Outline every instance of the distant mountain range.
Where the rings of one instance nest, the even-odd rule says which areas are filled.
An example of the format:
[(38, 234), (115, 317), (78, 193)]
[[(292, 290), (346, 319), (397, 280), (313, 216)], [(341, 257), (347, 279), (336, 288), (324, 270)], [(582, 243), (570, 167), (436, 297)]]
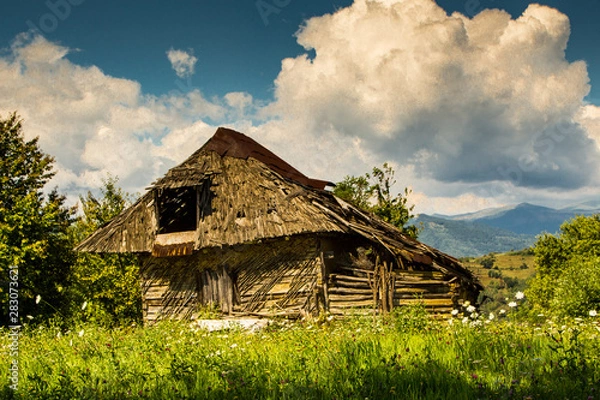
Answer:
[(561, 224), (577, 215), (589, 215), (600, 213), (600, 201), (594, 201), (574, 205), (560, 210), (526, 203), (522, 203), (515, 206), (487, 209), (472, 213), (451, 216), (435, 214), (431, 215), (421, 214), (413, 220), (413, 224), (421, 227), (419, 240), (456, 257), (478, 256), (494, 252), (504, 252), (512, 250), (518, 250), (531, 246), (535, 241), (536, 236), (543, 232), (554, 233), (558, 232)]

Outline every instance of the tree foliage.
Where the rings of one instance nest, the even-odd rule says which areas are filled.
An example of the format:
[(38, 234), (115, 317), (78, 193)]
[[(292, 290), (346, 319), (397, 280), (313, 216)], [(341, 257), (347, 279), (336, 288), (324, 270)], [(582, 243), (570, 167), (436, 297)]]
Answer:
[(489, 254), (481, 258), (480, 263), (481, 266), (486, 269), (492, 269), (494, 266), (496, 261), (496, 257), (494, 253), (489, 253)]
[(590, 310), (600, 309), (600, 213), (589, 217), (579, 216), (563, 224), (559, 235), (555, 236), (547, 234), (542, 235), (538, 240), (534, 248), (537, 274), (530, 284), (528, 295), (538, 310), (550, 310), (560, 315), (582, 316), (587, 314)]
[(4, 119), (0, 116), (0, 269), (2, 276), (2, 308), (6, 311), (8, 270), (12, 267), (18, 269), (18, 297), (20, 316), (26, 315), (34, 317), (50, 316), (63, 309), (65, 303), (64, 290), (74, 259), (68, 231), (75, 211), (64, 206), (65, 198), (54, 190), (44, 196), (43, 189), (54, 174), (52, 168), (53, 158), (43, 153), (39, 147), (37, 137), (26, 142), (23, 132), (22, 122), (15, 112)]
[[(116, 254), (104, 255), (79, 253), (74, 267), (71, 282), (72, 314), (76, 316), (80, 313), (79, 309), (83, 308), (84, 318), (103, 324), (113, 325), (141, 320), (141, 299), (137, 257), (133, 255)], [(131, 203), (131, 196), (117, 186), (118, 179), (110, 177), (103, 182), (100, 199), (90, 192), (80, 198), (83, 214), (73, 226), (73, 233), (77, 242), (83, 240), (97, 229), (108, 222), (117, 215)]]
[(408, 205), (407, 200), (410, 193), (409, 189), (405, 188), (403, 193), (393, 194), (392, 188), (396, 183), (394, 170), (389, 164), (384, 163), (382, 168), (374, 167), (371, 173), (367, 173), (363, 176), (346, 176), (343, 181), (337, 183), (334, 189), (334, 194), (357, 207), (371, 212), (400, 229), (409, 236), (416, 238), (418, 234), (418, 229), (414, 226), (407, 226), (408, 221), (415, 216), (411, 214), (415, 205)]

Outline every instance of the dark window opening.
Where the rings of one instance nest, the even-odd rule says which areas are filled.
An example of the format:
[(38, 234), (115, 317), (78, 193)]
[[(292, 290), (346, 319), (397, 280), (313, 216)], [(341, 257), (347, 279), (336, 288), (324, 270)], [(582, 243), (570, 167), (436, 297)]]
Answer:
[(159, 221), (159, 234), (189, 231), (197, 230), (198, 211), (197, 202), (197, 191), (195, 187), (181, 187), (183, 188), (165, 189), (160, 191), (158, 197)]

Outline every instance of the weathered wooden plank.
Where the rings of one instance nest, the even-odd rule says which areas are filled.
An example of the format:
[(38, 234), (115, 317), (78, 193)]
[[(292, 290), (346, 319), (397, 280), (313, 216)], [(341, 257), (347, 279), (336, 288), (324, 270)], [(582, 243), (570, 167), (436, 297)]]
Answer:
[(371, 299), (365, 300), (340, 301), (330, 299), (330, 309), (333, 308), (342, 308), (365, 307), (373, 307), (373, 303), (372, 298)]
[(354, 301), (358, 301), (368, 300), (372, 302), (373, 297), (372, 294), (360, 295), (359, 294), (355, 295), (348, 295), (330, 294), (329, 298), (331, 302), (343, 301), (345, 302)]
[(368, 282), (368, 278), (363, 276), (355, 276), (340, 274), (330, 274), (330, 277), (332, 281), (337, 282), (358, 282), (356, 283), (364, 282)]
[[(426, 300), (427, 299), (451, 299), (455, 296), (454, 295), (450, 293), (422, 293), (418, 295), (420, 299)], [(393, 298), (402, 299), (417, 299), (413, 293), (396, 293)]]
[(333, 286), (329, 288), (329, 293), (330, 295), (334, 295), (338, 294), (340, 295), (353, 294), (357, 294), (372, 295), (372, 289), (367, 287), (368, 288), (350, 288), (335, 286)]
[(402, 287), (394, 289), (394, 293), (405, 294), (428, 294), (426, 293), (437, 294), (442, 293), (444, 294), (453, 292), (446, 287), (432, 286), (427, 287)]
[[(264, 294), (264, 298), (284, 298), (292, 294), (288, 291), (270, 291)], [(295, 290), (293, 294), (304, 295), (312, 293), (312, 290), (308, 287), (299, 290)], [(258, 293), (254, 291), (252, 292), (247, 292), (241, 293), (241, 298), (244, 300), (248, 300)]]
[(401, 305), (416, 304), (423, 303), (426, 307), (435, 306), (452, 306), (453, 302), (449, 299), (394, 299), (394, 305)]
[(444, 280), (445, 274), (441, 272), (437, 271), (412, 271), (404, 270), (401, 272), (397, 272), (399, 271), (393, 272), (396, 274), (397, 280), (413, 281), (418, 280)]
[(395, 282), (396, 287), (407, 286), (417, 286), (436, 285), (451, 286), (452, 284), (446, 281), (442, 280), (433, 280), (427, 279), (425, 280), (396, 280), (396, 284)]

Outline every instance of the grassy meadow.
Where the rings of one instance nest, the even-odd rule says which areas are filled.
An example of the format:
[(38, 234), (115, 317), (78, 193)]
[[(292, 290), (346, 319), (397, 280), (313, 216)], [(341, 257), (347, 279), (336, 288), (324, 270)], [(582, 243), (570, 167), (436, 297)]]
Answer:
[(200, 329), (192, 322), (164, 322), (145, 328), (133, 326), (111, 330), (86, 324), (68, 332), (52, 326), (23, 329), (19, 342), (19, 384), (16, 392), (8, 384), (10, 358), (8, 349), (11, 339), (6, 331), (2, 332), (3, 349), (0, 358), (0, 367), (6, 375), (0, 396), (7, 399), (343, 399), (583, 399), (600, 398), (600, 319), (596, 317), (566, 321), (548, 320), (539, 316), (537, 321), (520, 322), (515, 308), (502, 315), (484, 316), (463, 307), (451, 321), (430, 319), (419, 306), (410, 306), (385, 317), (354, 317), (307, 322), (275, 322), (267, 328), (252, 333), (239, 329), (211, 332)]
[[(485, 298), (481, 298), (481, 311), (498, 313), (502, 309), (506, 310), (509, 302), (513, 300), (515, 293), (526, 290), (528, 281), (535, 275), (536, 271), (534, 256), (531, 250), (525, 249), (526, 250), (504, 253), (494, 253), (479, 257), (467, 257), (460, 259), (466, 267), (473, 272), (485, 288), (483, 294)], [(484, 267), (485, 259), (493, 261)]]
[[(535, 270), (534, 255), (524, 250), (525, 251), (511, 252), (498, 254), (494, 254), (495, 261), (494, 265), (501, 274), (501, 276), (516, 278), (520, 280), (525, 281), (535, 274)], [(481, 261), (485, 256), (483, 257), (472, 257), (462, 259), (464, 265), (476, 275), (486, 288), (494, 281), (499, 279), (491, 277), (489, 273), (490, 269), (486, 269), (481, 265)], [(524, 263), (528, 268), (522, 268)]]

